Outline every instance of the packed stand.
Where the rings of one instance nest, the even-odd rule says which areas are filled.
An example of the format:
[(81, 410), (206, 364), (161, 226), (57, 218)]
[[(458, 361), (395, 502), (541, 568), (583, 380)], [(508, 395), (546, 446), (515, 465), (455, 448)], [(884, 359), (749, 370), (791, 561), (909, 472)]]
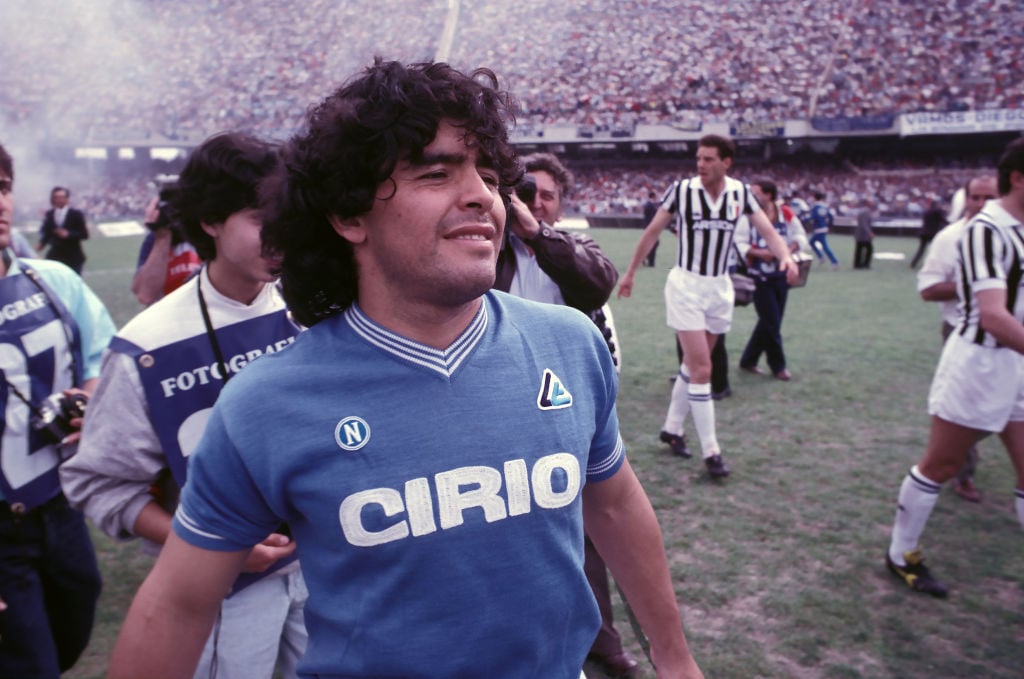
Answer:
[(44, 0), (34, 3), (2, 3), (0, 21), (15, 28), (0, 46), (0, 57), (8, 66), (0, 77), (0, 103), (6, 123), (44, 126), (51, 136), (200, 139), (217, 130), (240, 129), (280, 139), (293, 131), (307, 105), (377, 54), (408, 61), (435, 58), (442, 43), (447, 20), (455, 20), (451, 52), (440, 55), (460, 67), (490, 66), (520, 98), (524, 130), (558, 123), (629, 130), (639, 123), (667, 123), (689, 128), (710, 120), (748, 121), (991, 108), (1020, 108), (1024, 103), (1024, 66), (1016, 56), (1024, 52), (1024, 4), (1010, 0), (949, 0), (943, 3), (873, 0), (862, 5), (806, 0), (758, 0), (743, 4), (632, 0), (553, 4), (539, 0), (504, 3), (464, 0), (453, 8), (440, 0), (417, 3), (413, 12), (404, 0), (245, 2), (238, 0), (164, 2), (64, 3)]

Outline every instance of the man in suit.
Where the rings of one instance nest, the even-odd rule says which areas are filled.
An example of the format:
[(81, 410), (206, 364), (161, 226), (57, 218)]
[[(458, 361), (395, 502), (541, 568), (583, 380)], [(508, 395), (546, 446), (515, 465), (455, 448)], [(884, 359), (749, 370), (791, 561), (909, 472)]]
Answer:
[(41, 253), (45, 246), (49, 246), (45, 258), (62, 262), (80, 274), (86, 259), (80, 242), (89, 236), (84, 213), (69, 206), (70, 190), (59, 186), (51, 190), (51, 201), (52, 209), (47, 212), (40, 229), (40, 242), (37, 248)]

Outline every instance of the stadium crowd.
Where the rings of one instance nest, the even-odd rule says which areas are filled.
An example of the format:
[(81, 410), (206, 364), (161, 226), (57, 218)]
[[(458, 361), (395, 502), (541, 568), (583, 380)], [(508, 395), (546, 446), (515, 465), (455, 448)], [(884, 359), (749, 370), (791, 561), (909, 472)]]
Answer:
[[(463, 68), (484, 64), (494, 69), (521, 102), (520, 128), (556, 124), (591, 125), (598, 129), (628, 129), (639, 123), (667, 123), (694, 130), (704, 121), (757, 121), (1024, 106), (1024, 66), (1016, 57), (1024, 48), (1024, 5), (1010, 0), (949, 0), (939, 3), (875, 0), (860, 5), (806, 0), (757, 1), (742, 4), (630, 0), (560, 5), (534, 0), (505, 3), (464, 0), (452, 6), (440, 0), (418, 3), (415, 13), (401, 0), (245, 2), (238, 0), (159, 2), (148, 0), (67, 5), (56, 0), (1, 4), (0, 21), (16, 29), (0, 45), (0, 59), (9, 66), (0, 75), (0, 121), (5, 129), (41, 131), (50, 140), (113, 139), (199, 141), (212, 132), (230, 129), (281, 139), (293, 132), (306, 107), (376, 54), (408, 61), (442, 57)], [(839, 164), (775, 163), (769, 168), (744, 168), (744, 177), (767, 173), (779, 182), (783, 194), (800, 194), (813, 186), (824, 189), (837, 210), (854, 209), (867, 197), (879, 201), (883, 213), (915, 215), (930, 193), (947, 198), (967, 177), (962, 171), (935, 171), (929, 166), (901, 168), (897, 177)], [(661, 192), (678, 169), (618, 165), (579, 168), (581, 185), (567, 212), (579, 214), (635, 213), (649, 190)], [(79, 188), (75, 199), (95, 221), (139, 215), (153, 193), (150, 178), (116, 176), (65, 180)]]
[(403, 0), (245, 2), (238, 0), (159, 2), (152, 0), (67, 5), (53, 0), (2, 4), (0, 18), (12, 31), (0, 47), (0, 57), (8, 66), (0, 77), (0, 108), (7, 123), (43, 124), (51, 135), (202, 137), (221, 129), (237, 129), (279, 138), (294, 130), (306, 106), (376, 54), (407, 61), (441, 57), (460, 67), (489, 66), (502, 76), (520, 101), (528, 124), (575, 123), (611, 127), (660, 122), (690, 126), (706, 120), (737, 121), (1021, 107), (1024, 103), (1024, 66), (1017, 57), (1024, 49), (1024, 6), (1013, 0), (950, 0), (940, 3), (879, 0), (858, 4), (796, 0), (712, 3), (633, 0), (554, 4), (539, 0), (504, 3), (463, 0), (453, 8), (440, 0), (417, 3), (415, 12)]
[[(880, 215), (898, 217), (919, 216), (932, 196), (947, 202), (972, 174), (971, 168), (902, 164), (897, 167), (875, 168), (840, 163), (831, 157), (800, 156), (800, 158), (754, 163), (744, 161), (737, 165), (736, 175), (747, 182), (765, 176), (776, 182), (783, 197), (798, 197), (807, 200), (815, 188), (825, 191), (829, 203), (839, 215), (852, 214), (870, 198)], [(565, 204), (565, 214), (575, 216), (604, 215), (639, 215), (649, 190), (660, 195), (683, 170), (689, 170), (693, 164), (687, 159), (682, 161), (660, 161), (656, 163), (633, 161), (570, 163), (577, 181), (576, 188)], [(149, 171), (138, 174), (120, 173), (114, 176), (92, 176), (84, 172), (76, 174), (65, 181), (75, 187), (75, 202), (93, 222), (140, 218), (147, 203), (158, 192), (152, 178), (159, 174), (174, 173), (174, 164), (154, 163)], [(19, 208), (19, 223), (38, 223), (39, 211), (27, 198)]]
[[(748, 182), (762, 177), (772, 179), (779, 187), (780, 196), (784, 198), (799, 198), (809, 202), (813, 190), (821, 190), (826, 194), (828, 202), (839, 215), (852, 215), (870, 199), (880, 215), (898, 217), (919, 216), (932, 197), (947, 202), (972, 174), (971, 170), (960, 168), (936, 169), (930, 166), (911, 168), (868, 170), (838, 163), (831, 159), (802, 158), (768, 163), (743, 162), (737, 165), (736, 176)], [(692, 166), (678, 162), (654, 168), (606, 164), (573, 168), (578, 181), (578, 189), (571, 199), (571, 213), (582, 216), (615, 214), (624, 215), (638, 215), (649, 191), (653, 191), (659, 196), (682, 171)]]

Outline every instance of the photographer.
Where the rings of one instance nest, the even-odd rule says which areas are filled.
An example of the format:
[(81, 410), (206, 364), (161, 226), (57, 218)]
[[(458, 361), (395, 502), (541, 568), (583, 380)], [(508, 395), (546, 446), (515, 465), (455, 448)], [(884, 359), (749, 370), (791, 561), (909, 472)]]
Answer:
[[(573, 176), (553, 154), (539, 153), (522, 158), (527, 174), (511, 201), (504, 242), (498, 258), (495, 288), (529, 300), (571, 306), (589, 315), (610, 340), (602, 307), (610, 296), (618, 277), (614, 265), (593, 240), (586, 236), (552, 228), (563, 214), (562, 201), (571, 191)], [(613, 676), (633, 676), (639, 664), (623, 647), (620, 636), (614, 626), (606, 565), (588, 538), (585, 542), (585, 572), (601, 613), (602, 625), (588, 657)], [(617, 348), (609, 340), (609, 349), (618, 365)]]
[(589, 314), (601, 308), (610, 296), (618, 277), (615, 267), (594, 241), (587, 236), (553, 228), (562, 216), (562, 200), (571, 192), (573, 176), (553, 154), (537, 153), (522, 158), (528, 178), (523, 184), (536, 187), (526, 202), (519, 196), (512, 197), (512, 208), (505, 240), (498, 258), (496, 288), (531, 300), (568, 305)]
[(163, 186), (160, 192), (147, 206), (144, 219), (148, 232), (140, 248), (136, 272), (132, 281), (131, 289), (141, 304), (148, 306), (181, 285), (199, 269), (202, 262), (194, 247), (185, 238), (172, 208), (172, 199), (177, 190), (177, 182)]
[[(162, 546), (169, 535), (178, 492), (187, 480), (188, 459), (226, 382), (261, 354), (276, 352), (291, 343), (299, 331), (289, 318), (276, 283), (279, 259), (264, 256), (260, 240), (261, 218), (257, 206), (257, 185), (277, 164), (276, 148), (253, 138), (231, 133), (210, 138), (193, 152), (181, 176), (179, 192), (172, 199), (187, 238), (207, 263), (195, 276), (128, 322), (115, 337), (104, 359), (98, 387), (85, 423), (79, 455), (60, 472), (69, 501), (82, 509), (101, 531), (118, 540), (138, 537)], [(295, 677), (295, 664), (306, 648), (306, 635), (302, 618), (307, 592), (295, 555), (295, 543), (279, 528), (251, 551), (243, 573), (221, 605), (217, 623), (209, 637), (196, 677), (227, 679), (270, 678), (278, 665), (284, 679)]]
[(101, 356), (115, 329), (104, 305), (73, 270), (58, 262), (43, 260), (22, 261), (11, 251), (13, 160), (0, 144), (0, 319), (0, 396), (3, 406), (0, 476), (0, 679), (55, 679), (74, 664), (88, 643), (101, 584), (96, 558), (82, 514), (70, 508), (61, 491), (57, 466), (74, 451), (85, 395), (92, 391), (99, 373)]

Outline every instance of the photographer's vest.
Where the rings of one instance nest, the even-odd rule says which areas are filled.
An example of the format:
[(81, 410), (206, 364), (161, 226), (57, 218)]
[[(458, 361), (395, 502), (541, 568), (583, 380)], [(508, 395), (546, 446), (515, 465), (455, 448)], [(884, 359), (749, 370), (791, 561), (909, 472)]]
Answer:
[(79, 329), (63, 303), (37, 273), (23, 262), (17, 262), (19, 269), (0, 279), (0, 370), (4, 378), (0, 382), (0, 397), (4, 408), (0, 432), (0, 499), (21, 510), (29, 510), (50, 500), (61, 492), (58, 470), (62, 458), (59, 449), (32, 427), (33, 411), (49, 396), (80, 384), (82, 362)]
[[(215, 327), (212, 334), (203, 330), (201, 318), (196, 326), (200, 333), (165, 345), (145, 349), (117, 335), (112, 341), (109, 350), (129, 356), (135, 363), (145, 395), (150, 419), (158, 437), (170, 471), (179, 490), (184, 486), (187, 476), (187, 459), (199, 441), (214, 404), (225, 384), (224, 372), (229, 378), (261, 355), (277, 352), (293, 342), (300, 329), (290, 320), (285, 308), (280, 309), (228, 325)], [(277, 561), (267, 572), (256, 574), (243, 573), (236, 582), (234, 592), (296, 560), (297, 555)], [(192, 280), (199, 285), (199, 276)], [(197, 303), (196, 317), (200, 311)]]
[(293, 341), (298, 331), (284, 309), (214, 329), (225, 363), (221, 365), (206, 332), (159, 347), (146, 350), (118, 336), (111, 341), (110, 350), (130, 356), (136, 364), (146, 398), (151, 421), (158, 436), (170, 470), (178, 487), (184, 486), (187, 473), (187, 458), (197, 444), (213, 406), (225, 383), (223, 372), (227, 371), (229, 377), (259, 356), (281, 350)]
[[(748, 274), (755, 279), (764, 280), (771, 278), (785, 278), (785, 274), (778, 270), (778, 259), (765, 260), (761, 258), (755, 258), (746, 264)], [(791, 218), (792, 214), (785, 206), (780, 210), (782, 217), (771, 224), (788, 247), (791, 241), (786, 214), (787, 212)], [(752, 246), (761, 249), (765, 249), (769, 247), (766, 239), (757, 229), (751, 226), (750, 231), (750, 241)]]

